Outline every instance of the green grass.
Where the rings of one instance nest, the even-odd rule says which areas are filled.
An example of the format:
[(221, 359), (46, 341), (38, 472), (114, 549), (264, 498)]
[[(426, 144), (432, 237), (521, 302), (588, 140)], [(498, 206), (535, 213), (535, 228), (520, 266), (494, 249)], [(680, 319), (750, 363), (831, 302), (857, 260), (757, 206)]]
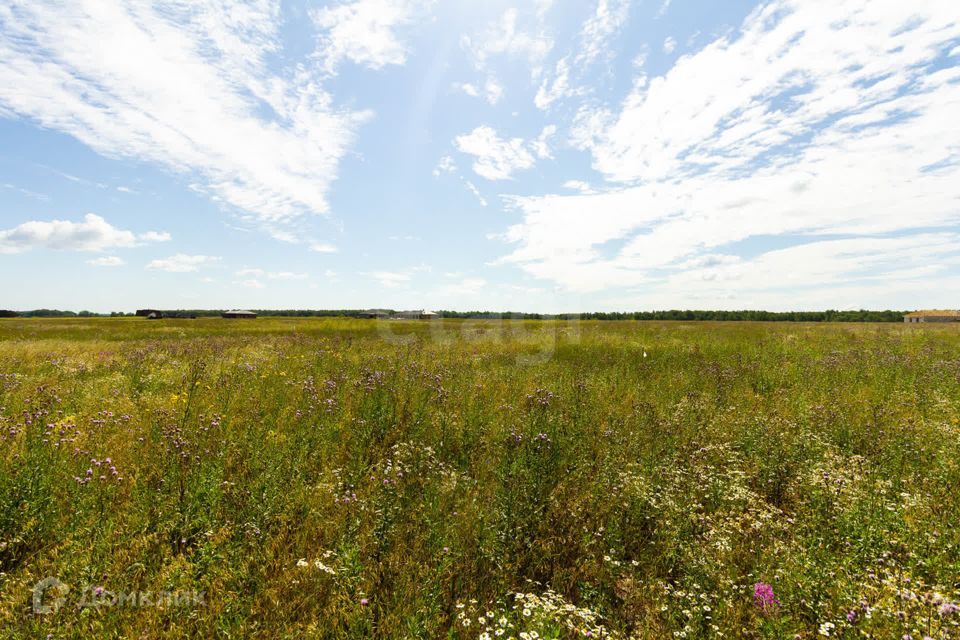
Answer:
[[(169, 320), (154, 322), (138, 319), (0, 320), (0, 637), (16, 638), (260, 637), (265, 638), (406, 638), (569, 637), (684, 638), (902, 637), (960, 638), (952, 603), (960, 601), (960, 327), (836, 324), (498, 321), (385, 322), (343, 319)], [(32, 586), (51, 575), (70, 587), (62, 607), (43, 616), (32, 611)], [(136, 594), (178, 594), (161, 606), (132, 606)], [(771, 584), (779, 604), (756, 605), (755, 584)], [(99, 600), (84, 592), (99, 587), (107, 591)]]

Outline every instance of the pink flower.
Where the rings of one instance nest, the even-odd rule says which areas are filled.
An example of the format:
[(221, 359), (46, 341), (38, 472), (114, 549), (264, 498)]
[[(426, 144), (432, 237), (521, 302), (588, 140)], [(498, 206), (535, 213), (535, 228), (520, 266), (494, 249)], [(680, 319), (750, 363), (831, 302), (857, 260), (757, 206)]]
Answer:
[(754, 587), (754, 604), (766, 614), (775, 610), (779, 607), (780, 603), (774, 592), (772, 585), (764, 582), (757, 582)]

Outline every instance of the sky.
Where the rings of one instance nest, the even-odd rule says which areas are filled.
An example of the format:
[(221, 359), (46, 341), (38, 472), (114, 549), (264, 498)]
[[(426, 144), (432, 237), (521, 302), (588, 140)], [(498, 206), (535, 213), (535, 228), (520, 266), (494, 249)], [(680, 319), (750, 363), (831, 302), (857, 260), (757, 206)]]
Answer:
[(0, 10), (0, 308), (129, 311), (139, 308), (409, 308), (562, 312), (683, 308), (792, 310), (960, 308), (960, 15), (955, 0), (724, 0), (397, 0), (283, 1), (7, 0)]

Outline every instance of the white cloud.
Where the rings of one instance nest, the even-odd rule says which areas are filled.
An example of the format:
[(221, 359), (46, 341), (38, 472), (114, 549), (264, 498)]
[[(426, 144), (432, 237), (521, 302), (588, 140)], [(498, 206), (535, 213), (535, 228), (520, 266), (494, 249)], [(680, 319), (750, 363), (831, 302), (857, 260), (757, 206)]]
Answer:
[(547, 110), (557, 101), (567, 98), (586, 95), (594, 91), (597, 87), (575, 85), (571, 78), (574, 69), (581, 83), (585, 80), (596, 80), (595, 65), (598, 61), (610, 62), (617, 55), (617, 49), (611, 45), (611, 41), (623, 28), (629, 18), (630, 0), (598, 0), (595, 8), (584, 24), (578, 38), (575, 52), (558, 60), (552, 72), (545, 75), (534, 98), (534, 105), (541, 110)]
[(488, 201), (484, 198), (482, 194), (479, 190), (472, 182), (468, 180), (463, 180), (467, 188), (478, 200), (482, 207), (488, 207)]
[(442, 175), (454, 173), (456, 170), (456, 164), (454, 160), (451, 156), (447, 155), (442, 157), (433, 171), (433, 177), (439, 177)]
[(469, 296), (474, 296), (482, 292), (489, 284), (484, 278), (464, 278), (457, 282), (444, 285), (438, 288), (436, 292), (436, 297)]
[(534, 166), (535, 161), (522, 138), (501, 139), (490, 126), (479, 126), (468, 134), (458, 136), (454, 141), (456, 148), (463, 153), (477, 157), (472, 168), (477, 174), (489, 180), (502, 180), (511, 178), (512, 174), (519, 170), (528, 169)]
[(667, 54), (671, 54), (675, 49), (677, 45), (677, 41), (672, 37), (668, 36), (664, 41), (662, 47), (663, 51)]
[(552, 152), (549, 146), (549, 140), (557, 133), (557, 127), (554, 125), (547, 125), (542, 130), (540, 134), (536, 140), (532, 142), (531, 147), (538, 158), (543, 159), (552, 159)]
[(138, 235), (139, 239), (144, 242), (163, 242), (170, 241), (173, 237), (167, 232), (163, 232), (149, 231)]
[(452, 88), (456, 91), (458, 91), (467, 95), (471, 97), (480, 97), (480, 91), (477, 86), (471, 83), (453, 83)]
[(502, 97), (504, 93), (504, 89), (496, 79), (492, 77), (488, 77), (484, 85), (484, 92), (487, 102), (491, 105), (496, 105)]
[(175, 273), (192, 272), (196, 271), (200, 268), (214, 264), (220, 261), (220, 257), (201, 255), (195, 255), (177, 254), (167, 258), (152, 260), (145, 268), (152, 270), (157, 270)]
[(927, 298), (941, 286), (946, 271), (960, 264), (956, 249), (960, 236), (955, 233), (922, 233), (903, 237), (869, 237), (813, 241), (790, 247), (766, 252), (748, 260), (732, 256), (714, 256), (715, 260), (704, 260), (670, 276), (650, 289), (641, 298), (646, 306), (679, 307), (682, 301), (695, 301), (706, 308), (729, 307), (781, 309), (810, 309), (859, 307), (888, 308), (894, 294), (902, 299), (920, 296)]
[[(472, 55), (475, 66), (480, 70), (486, 70), (491, 58), (502, 55), (524, 58), (531, 68), (531, 74), (535, 77), (540, 74), (543, 61), (553, 47), (553, 39), (544, 33), (525, 29), (519, 25), (521, 16), (518, 9), (511, 8), (506, 10), (498, 21), (487, 28), (485, 32), (475, 37), (464, 36), (461, 41), (462, 46)], [(537, 17), (542, 19), (542, 13), (538, 13)]]
[(579, 180), (568, 180), (563, 183), (563, 187), (569, 189), (577, 191), (586, 194), (593, 193), (594, 189), (587, 182)]
[(633, 59), (632, 61), (632, 65), (635, 69), (640, 70), (645, 66), (650, 51), (648, 45), (643, 45)]
[(267, 277), (274, 280), (304, 280), (309, 277), (307, 273), (285, 272), (268, 272)]
[(309, 277), (307, 273), (297, 273), (285, 271), (278, 272), (268, 271), (258, 268), (244, 268), (234, 273), (239, 277), (249, 277), (254, 279), (263, 278), (274, 280), (303, 280)]
[(421, 6), (430, 3), (413, 0), (355, 0), (312, 11), (312, 17), (316, 25), (324, 31), (319, 40), (318, 55), (329, 73), (334, 73), (338, 65), (347, 60), (374, 69), (379, 69), (389, 65), (401, 65), (406, 62), (407, 48), (396, 31), (411, 24)]
[(672, 4), (672, 0), (663, 0), (663, 1), (656, 15), (656, 18), (660, 18), (664, 16), (667, 12)]
[(105, 256), (89, 260), (86, 262), (94, 266), (112, 267), (123, 266), (126, 262), (117, 256)]
[(537, 108), (545, 110), (558, 100), (578, 94), (579, 90), (572, 87), (570, 83), (570, 69), (567, 58), (562, 58), (557, 63), (552, 78), (544, 78), (534, 98), (534, 103)]
[[(682, 56), (664, 76), (639, 80), (616, 112), (598, 106), (580, 109), (570, 143), (591, 152), (594, 166), (612, 185), (606, 192), (586, 195), (545, 195), (510, 199), (523, 218), (502, 236), (516, 247), (502, 262), (518, 264), (529, 273), (578, 291), (596, 291), (615, 286), (641, 286), (655, 300), (677, 299), (657, 282), (674, 284), (704, 256), (731, 253), (730, 246), (750, 238), (781, 236), (846, 236), (849, 244), (820, 245), (823, 250), (856, 250), (856, 260), (820, 256), (836, 273), (837, 287), (869, 278), (855, 269), (855, 260), (888, 265), (904, 259), (902, 251), (944, 253), (950, 242), (923, 230), (960, 224), (960, 131), (951, 125), (960, 109), (960, 68), (930, 66), (960, 38), (960, 25), (950, 2), (881, 5), (862, 0), (826, 4), (784, 1), (766, 4), (748, 17), (739, 33), (717, 39), (695, 53)], [(764, 261), (710, 267), (741, 295), (758, 290), (760, 279), (732, 278), (739, 270), (763, 267), (764, 280), (789, 286), (792, 275), (810, 272), (813, 246), (773, 255)], [(902, 275), (895, 267), (889, 271), (891, 282)], [(755, 299), (776, 302), (773, 292)]]
[(410, 274), (401, 272), (381, 271), (376, 271), (368, 274), (382, 286), (389, 288), (395, 288), (408, 283), (411, 279)]
[(471, 83), (453, 83), (452, 88), (456, 91), (461, 92), (471, 97), (479, 98), (482, 97), (491, 105), (496, 105), (503, 96), (504, 90), (502, 86), (492, 75), (485, 80), (484, 86), (480, 87)]
[(64, 220), (40, 221), (28, 221), (8, 230), (0, 230), (0, 253), (18, 253), (40, 247), (57, 250), (100, 251), (121, 247), (133, 247), (148, 242), (157, 242), (171, 239), (168, 233), (150, 232), (139, 234), (114, 227), (103, 218), (95, 214), (87, 213), (81, 223)]
[(258, 280), (254, 279), (246, 279), (248, 280), (236, 281), (233, 283), (247, 288), (260, 289), (266, 288), (264, 284)]
[(621, 30), (626, 23), (629, 16), (630, 0), (598, 0), (596, 8), (591, 16), (584, 24), (581, 35), (581, 46), (576, 61), (577, 65), (590, 64), (602, 56), (610, 56), (614, 53), (609, 46), (610, 38)]
[(282, 52), (280, 4), (266, 0), (256, 3), (227, 0), (156, 5), (144, 2), (103, 1), (63, 5), (15, 0), (0, 7), (0, 113), (32, 118), (41, 126), (73, 136), (103, 155), (144, 160), (187, 176), (215, 200), (275, 224), (306, 212), (327, 212), (326, 195), (357, 127), (370, 114), (337, 108), (310, 66), (295, 63), (280, 72), (272, 65)]
[(327, 243), (315, 243), (310, 246), (310, 250), (314, 252), (323, 253), (334, 253), (338, 252), (338, 248), (335, 245)]

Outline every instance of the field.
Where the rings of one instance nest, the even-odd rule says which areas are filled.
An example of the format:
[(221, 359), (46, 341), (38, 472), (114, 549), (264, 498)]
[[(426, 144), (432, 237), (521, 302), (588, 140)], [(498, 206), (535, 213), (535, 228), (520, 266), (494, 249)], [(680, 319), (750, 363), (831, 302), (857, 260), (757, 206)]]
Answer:
[(950, 325), (499, 321), (384, 322), (346, 319), (144, 320), (128, 319), (0, 320), (0, 636), (7, 638), (666, 638), (960, 638), (960, 327)]

